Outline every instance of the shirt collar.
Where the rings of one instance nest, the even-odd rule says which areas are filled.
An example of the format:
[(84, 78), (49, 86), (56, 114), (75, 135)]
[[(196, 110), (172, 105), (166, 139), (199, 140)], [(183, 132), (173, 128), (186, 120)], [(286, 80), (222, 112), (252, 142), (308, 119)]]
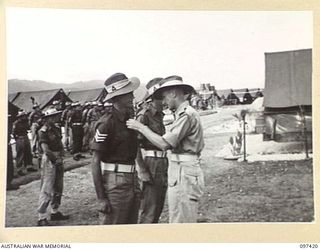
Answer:
[(185, 109), (189, 104), (188, 101), (184, 101), (184, 102), (180, 104), (180, 106), (176, 109), (175, 113), (176, 115), (180, 115)]

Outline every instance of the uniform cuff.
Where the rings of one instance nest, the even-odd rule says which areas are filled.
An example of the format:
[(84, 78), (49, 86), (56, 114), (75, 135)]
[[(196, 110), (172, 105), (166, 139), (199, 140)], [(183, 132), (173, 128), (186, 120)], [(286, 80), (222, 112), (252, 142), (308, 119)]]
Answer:
[(173, 148), (177, 146), (178, 143), (178, 139), (176, 135), (170, 132), (165, 133), (162, 137), (168, 144), (171, 144), (169, 145), (173, 147)]

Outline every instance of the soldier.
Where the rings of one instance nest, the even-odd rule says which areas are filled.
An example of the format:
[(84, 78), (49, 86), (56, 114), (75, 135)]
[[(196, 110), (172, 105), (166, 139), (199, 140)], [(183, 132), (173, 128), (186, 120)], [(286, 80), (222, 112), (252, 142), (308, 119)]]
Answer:
[(241, 103), (246, 104), (251, 104), (253, 102), (253, 98), (250, 93), (248, 88), (247, 88), (245, 93), (243, 97), (243, 102)]
[(72, 127), (70, 123), (70, 119), (74, 112), (76, 106), (74, 105), (78, 102), (74, 102), (70, 104), (70, 108), (67, 113), (66, 115), (68, 131), (69, 145), (69, 151), (71, 151), (72, 153), (73, 147), (73, 140)]
[(12, 117), (9, 113), (8, 116), (8, 132), (7, 143), (8, 141), (7, 148), (7, 183), (6, 190), (16, 190), (20, 187), (17, 185), (12, 184), (12, 180), (14, 175), (14, 167), (12, 150), (11, 143), (10, 144), (12, 129)]
[[(168, 160), (166, 156), (166, 152), (160, 150), (150, 142), (143, 136), (139, 133), (140, 148), (137, 155), (138, 171), (139, 178), (142, 183), (142, 197), (140, 210), (141, 210), (139, 223), (158, 223), (164, 204), (167, 188), (167, 180)], [(155, 99), (153, 95), (154, 90), (160, 86), (160, 82), (163, 78), (155, 78), (147, 84), (148, 94), (145, 102), (149, 103), (149, 105), (144, 107), (137, 115), (136, 119), (156, 133), (162, 136), (165, 132), (165, 127), (163, 123), (162, 103), (161, 99)]]
[(89, 142), (90, 130), (89, 123), (87, 121), (87, 114), (89, 110), (91, 107), (89, 102), (86, 102), (83, 107), (82, 112), (82, 118), (81, 120), (84, 125), (83, 126), (83, 136), (82, 151), (84, 152), (88, 151), (89, 147)]
[(91, 101), (91, 106), (86, 115), (86, 121), (88, 125), (89, 129), (89, 133), (88, 137), (89, 143), (89, 145), (92, 140), (94, 136), (94, 132), (95, 133), (93, 124), (91, 122), (91, 115), (93, 111), (98, 104), (97, 101), (93, 101), (92, 103)]
[(32, 141), (31, 145), (32, 151), (35, 157), (36, 157), (38, 152), (37, 153), (36, 140), (37, 134), (36, 136), (36, 131), (39, 125), (37, 122), (41, 117), (43, 114), (38, 103), (34, 103), (33, 106), (33, 111), (30, 113), (29, 118), (29, 125), (31, 128)]
[(102, 113), (103, 113), (103, 115), (112, 111), (112, 106), (113, 106), (111, 102), (105, 102), (104, 105), (104, 109)]
[(69, 118), (69, 123), (72, 129), (72, 135), (73, 147), (71, 152), (74, 156), (74, 160), (79, 160), (82, 156), (80, 152), (82, 151), (83, 132), (82, 113), (81, 106), (79, 102), (78, 102), (71, 104), (74, 109)]
[(204, 145), (203, 132), (199, 114), (189, 104), (187, 100), (190, 93), (194, 91), (193, 86), (183, 83), (182, 78), (178, 76), (171, 76), (164, 79), (161, 86), (153, 93), (154, 98), (162, 97), (164, 103), (172, 110), (174, 110), (175, 120), (165, 134), (161, 136), (153, 132), (150, 128), (135, 120), (131, 119), (127, 121), (127, 127), (136, 130), (145, 136), (149, 141), (162, 150), (171, 149), (172, 151), (169, 162), (168, 177), (168, 191), (169, 223), (192, 223), (197, 221), (198, 203), (203, 192), (204, 182), (203, 172), (200, 166), (200, 155)]
[(93, 109), (92, 109), (88, 112), (87, 117), (88, 122), (90, 125), (90, 134), (89, 141), (91, 142), (93, 139), (95, 132), (95, 125), (98, 120), (102, 117), (102, 113), (104, 108), (102, 103), (100, 102), (95, 102), (94, 105)]
[(95, 128), (95, 135), (91, 145), (93, 152), (92, 171), (95, 188), (98, 200), (100, 204), (99, 215), (102, 224), (137, 224), (140, 201), (139, 193), (140, 194), (135, 167), (135, 161), (137, 153), (137, 147), (138, 145), (136, 132), (127, 128), (126, 123), (127, 119), (134, 116), (133, 103), (133, 92), (140, 84), (139, 79), (134, 77), (129, 79), (123, 73), (116, 73), (108, 78), (105, 82), (105, 86), (107, 93), (105, 101), (110, 101), (114, 104), (111, 112), (107, 113), (97, 121)]
[(238, 97), (239, 96), (236, 96), (233, 90), (234, 89), (230, 89), (230, 92), (227, 97), (227, 103), (230, 105), (236, 105), (240, 103), (240, 101)]
[(64, 127), (64, 133), (63, 144), (65, 149), (68, 150), (69, 150), (69, 141), (70, 143), (69, 132), (68, 119), (67, 117), (68, 113), (71, 109), (71, 102), (68, 102), (68, 100), (65, 104), (65, 108), (62, 112), (60, 122), (61, 120), (61, 126)]
[(255, 95), (255, 99), (261, 97), (263, 97), (263, 93), (261, 91), (259, 87)]
[(28, 136), (29, 125), (28, 118), (27, 114), (23, 111), (19, 111), (17, 118), (13, 125), (13, 135), (16, 141), (16, 163), (17, 171), (18, 175), (22, 176), (26, 175), (25, 169), (26, 170), (31, 172), (36, 171), (37, 171), (33, 166), (31, 149), (30, 142)]
[(39, 198), (39, 204), (38, 211), (39, 215), (38, 226), (49, 226), (47, 208), (51, 205), (51, 214), (50, 218), (52, 221), (65, 220), (69, 218), (69, 215), (64, 215), (58, 210), (61, 203), (61, 199), (63, 190), (63, 179), (64, 171), (62, 155), (63, 157), (63, 146), (61, 140), (61, 132), (60, 128), (56, 126), (56, 123), (59, 119), (59, 115), (62, 111), (58, 111), (54, 108), (50, 108), (45, 113), (44, 120), (44, 124), (38, 132), (39, 144), (42, 153), (41, 170), (42, 168), (41, 177), (41, 188)]

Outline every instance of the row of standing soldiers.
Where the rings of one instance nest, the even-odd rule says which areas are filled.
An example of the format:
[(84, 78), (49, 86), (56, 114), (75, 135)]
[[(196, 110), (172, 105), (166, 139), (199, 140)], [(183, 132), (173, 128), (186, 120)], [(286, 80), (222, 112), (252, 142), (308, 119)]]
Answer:
[[(72, 103), (66, 102), (66, 106), (61, 115), (60, 121), (56, 125), (65, 130), (65, 136), (63, 139), (63, 146), (74, 155), (74, 159), (78, 160), (82, 157), (80, 153), (89, 151), (89, 142), (93, 139), (94, 133), (94, 127), (96, 122), (111, 107), (108, 103), (104, 105), (102, 103), (93, 101), (95, 102), (88, 102), (82, 105), (78, 102)], [(37, 143), (38, 139), (37, 133), (43, 124), (43, 112), (40, 108), (39, 104), (35, 103), (33, 106), (33, 111), (28, 115), (24, 111), (20, 111), (13, 123), (9, 122), (8, 126), (9, 130), (9, 140), (12, 135), (16, 142), (16, 167), (18, 175), (23, 176), (28, 172), (38, 171), (34, 166), (32, 159), (33, 157), (37, 158), (39, 152)], [(31, 130), (31, 145), (28, 136), (28, 131)], [(10, 172), (13, 172), (13, 168), (11, 168)], [(39, 165), (40, 163), (40, 156), (39, 158)], [(11, 116), (9, 121), (11, 121)]]
[(110, 107), (108, 103), (104, 104), (99, 102), (88, 102), (81, 106), (80, 103), (75, 103), (71, 104), (67, 102), (66, 107), (61, 116), (61, 126), (64, 127), (65, 136), (63, 144), (66, 149), (71, 151), (71, 153), (75, 155), (75, 159), (77, 160), (80, 152), (87, 152), (89, 149), (89, 142), (93, 139), (94, 135), (94, 128), (95, 124), (105, 113)]

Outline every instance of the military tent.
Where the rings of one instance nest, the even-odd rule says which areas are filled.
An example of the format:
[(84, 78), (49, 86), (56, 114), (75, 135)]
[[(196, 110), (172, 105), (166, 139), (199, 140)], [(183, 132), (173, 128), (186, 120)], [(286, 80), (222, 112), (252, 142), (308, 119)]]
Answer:
[(67, 101), (71, 101), (70, 99), (62, 89), (56, 89), (52, 90), (33, 91), (27, 92), (19, 92), (19, 95), (13, 100), (13, 104), (27, 112), (31, 112), (32, 110), (33, 104), (31, 98), (34, 98), (35, 102), (37, 102), (42, 110), (45, 109), (52, 104), (55, 100), (62, 102), (60, 103), (64, 103)]
[(266, 125), (264, 136), (264, 140), (272, 139), (276, 141), (297, 141), (306, 139), (312, 145), (312, 68), (312, 49), (304, 49), (298, 50), (281, 52), (265, 53), (265, 74), (264, 105), (265, 109), (264, 113)]
[(12, 93), (8, 94), (8, 100), (9, 102), (13, 102), (15, 99), (20, 93), (21, 92), (16, 92), (18, 93)]
[(16, 118), (17, 113), (18, 115), (19, 108), (15, 105), (8, 101), (8, 115), (12, 115), (11, 116), (13, 122)]
[(75, 91), (71, 91), (68, 93), (68, 97), (73, 101), (78, 101), (83, 104), (86, 102), (91, 101), (103, 101), (106, 95), (106, 90), (103, 88), (96, 88), (98, 89), (81, 90)]

